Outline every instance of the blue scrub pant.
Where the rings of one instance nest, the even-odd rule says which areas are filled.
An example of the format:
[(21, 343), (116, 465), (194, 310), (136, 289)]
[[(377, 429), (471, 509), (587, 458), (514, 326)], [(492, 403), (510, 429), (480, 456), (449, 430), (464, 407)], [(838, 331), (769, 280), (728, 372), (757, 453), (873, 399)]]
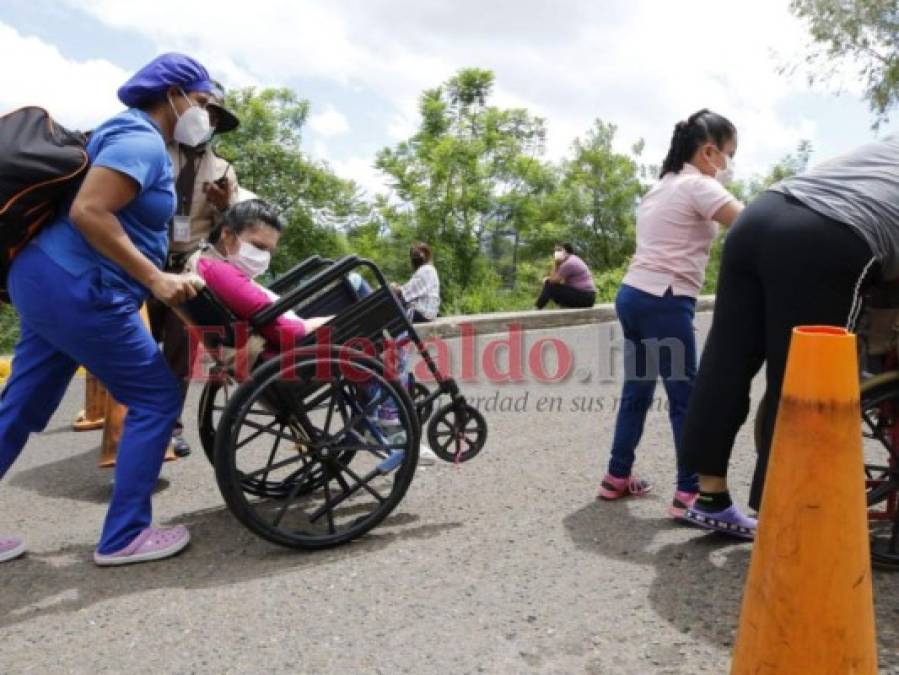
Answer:
[(42, 431), (58, 406), (80, 362), (98, 378), (116, 400), (128, 407), (118, 453), (113, 494), (97, 550), (102, 554), (114, 553), (129, 544), (152, 520), (151, 494), (157, 482), (166, 447), (181, 406), (179, 384), (139, 316), (139, 300), (126, 292), (102, 285), (99, 270), (90, 270), (76, 277), (64, 270), (35, 245), (30, 245), (17, 256), (9, 273), (8, 289), (21, 318), (21, 337), (15, 349), (11, 376), (0, 398), (0, 479), (15, 461), (31, 433)]
[(677, 485), (679, 490), (692, 492), (698, 490), (698, 479), (695, 473), (686, 467), (682, 441), (684, 422), (697, 368), (694, 326), (695, 298), (672, 295), (670, 288), (664, 297), (659, 297), (623, 284), (616, 297), (616, 309), (625, 339), (625, 376), (608, 471), (615, 477), (630, 477), (636, 451), (643, 432), (646, 416), (653, 400), (657, 379), (662, 378), (669, 402), (669, 415), (677, 457)]

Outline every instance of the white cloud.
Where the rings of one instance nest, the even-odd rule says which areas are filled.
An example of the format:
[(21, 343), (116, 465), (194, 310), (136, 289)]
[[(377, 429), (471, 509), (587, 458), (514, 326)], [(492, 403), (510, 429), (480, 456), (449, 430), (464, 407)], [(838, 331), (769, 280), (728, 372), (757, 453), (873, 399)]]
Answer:
[(337, 174), (343, 178), (352, 180), (371, 197), (379, 193), (385, 193), (388, 189), (383, 174), (375, 168), (373, 158), (367, 157), (354, 156), (344, 160), (331, 159), (327, 161)]
[(326, 137), (331, 137), (347, 133), (351, 128), (345, 115), (329, 104), (322, 112), (312, 114), (309, 118), (308, 123), (310, 128), (319, 135)]
[(36, 105), (46, 108), (57, 121), (71, 129), (88, 129), (124, 107), (116, 98), (117, 88), (127, 80), (129, 73), (105, 60), (76, 61), (65, 58), (57, 48), (34, 37), (23, 36), (10, 26), (0, 22), (0, 63), (6, 64), (0, 71), (0, 113), (27, 105)]
[[(387, 144), (408, 137), (417, 126), (417, 101), (422, 89), (436, 86), (464, 66), (491, 68), (497, 75), (496, 102), (525, 106), (547, 119), (549, 157), (563, 157), (575, 136), (585, 134), (596, 117), (619, 124), (619, 148), (626, 149), (641, 136), (646, 142), (645, 161), (658, 162), (664, 155), (674, 123), (701, 107), (710, 107), (732, 118), (740, 130), (740, 172), (762, 171), (806, 137), (815, 142), (819, 127), (814, 119), (787, 114), (783, 106), (795, 93), (809, 91), (803, 79), (779, 76), (777, 66), (796, 57), (808, 42), (807, 31), (789, 12), (783, 0), (692, 0), (688, 3), (651, 0), (569, 1), (556, 3), (506, 0), (413, 1), (345, 0), (340, 3), (321, 3), (310, 0), (255, 0), (250, 11), (236, 1), (211, 16), (207, 5), (176, 0), (154, 0), (153, 4), (124, 3), (117, 0), (66, 0), (109, 26), (141, 32), (164, 49), (181, 49), (195, 54), (229, 85), (325, 82), (355, 96), (360, 106), (330, 115), (329, 100), (311, 100), (326, 111), (310, 120), (312, 130), (322, 137), (341, 133), (367, 147)], [(380, 131), (366, 117), (371, 99), (381, 103)], [(335, 158), (358, 171), (362, 161), (345, 155)]]

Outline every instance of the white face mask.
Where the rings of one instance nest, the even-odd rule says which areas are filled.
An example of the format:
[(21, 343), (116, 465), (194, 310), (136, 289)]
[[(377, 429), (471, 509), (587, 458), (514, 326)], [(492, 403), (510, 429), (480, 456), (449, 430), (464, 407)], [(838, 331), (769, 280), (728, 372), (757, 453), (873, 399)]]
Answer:
[(725, 168), (716, 168), (715, 179), (720, 183), (725, 186), (733, 182), (734, 178), (735, 162), (730, 156), (722, 152), (725, 159)]
[(555, 251), (554, 254), (554, 259), (561, 262), (565, 259), (566, 255), (567, 254), (563, 251)]
[(173, 135), (175, 141), (189, 147), (196, 147), (205, 143), (211, 138), (213, 132), (208, 111), (197, 105), (182, 91), (181, 93), (191, 106), (179, 116), (173, 103), (169, 97), (170, 104), (175, 112), (177, 119)]
[(270, 262), (271, 256), (270, 252), (261, 249), (248, 242), (241, 241), (238, 252), (227, 256), (228, 261), (245, 273), (248, 277), (253, 278), (265, 273), (268, 269)]

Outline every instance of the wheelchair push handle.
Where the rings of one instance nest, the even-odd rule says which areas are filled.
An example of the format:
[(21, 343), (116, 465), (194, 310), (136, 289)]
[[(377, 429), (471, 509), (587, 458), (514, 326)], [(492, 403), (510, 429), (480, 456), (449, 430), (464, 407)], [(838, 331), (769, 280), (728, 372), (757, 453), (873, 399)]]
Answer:
[(304, 277), (321, 267), (333, 264), (332, 260), (323, 258), (319, 255), (314, 255), (299, 263), (282, 275), (277, 278), (269, 285), (269, 289), (274, 292), (279, 294), (286, 289), (294, 285)]

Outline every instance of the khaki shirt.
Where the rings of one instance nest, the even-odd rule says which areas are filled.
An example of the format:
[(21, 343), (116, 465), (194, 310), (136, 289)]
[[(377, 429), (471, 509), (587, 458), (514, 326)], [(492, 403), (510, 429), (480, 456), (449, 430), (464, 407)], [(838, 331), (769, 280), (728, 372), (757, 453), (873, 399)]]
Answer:
[[(204, 153), (201, 157), (197, 171), (190, 213), (190, 242), (175, 242), (171, 225), (169, 231), (170, 251), (177, 253), (191, 253), (197, 250), (201, 241), (206, 239), (213, 228), (221, 220), (221, 214), (214, 205), (208, 202), (203, 188), (205, 183), (212, 183), (225, 176), (229, 181), (231, 192), (228, 205), (236, 204), (238, 191), (237, 177), (232, 165), (214, 153), (208, 144)], [(176, 142), (168, 145), (168, 152), (173, 164), (174, 175), (176, 183), (181, 170), (188, 158)]]

